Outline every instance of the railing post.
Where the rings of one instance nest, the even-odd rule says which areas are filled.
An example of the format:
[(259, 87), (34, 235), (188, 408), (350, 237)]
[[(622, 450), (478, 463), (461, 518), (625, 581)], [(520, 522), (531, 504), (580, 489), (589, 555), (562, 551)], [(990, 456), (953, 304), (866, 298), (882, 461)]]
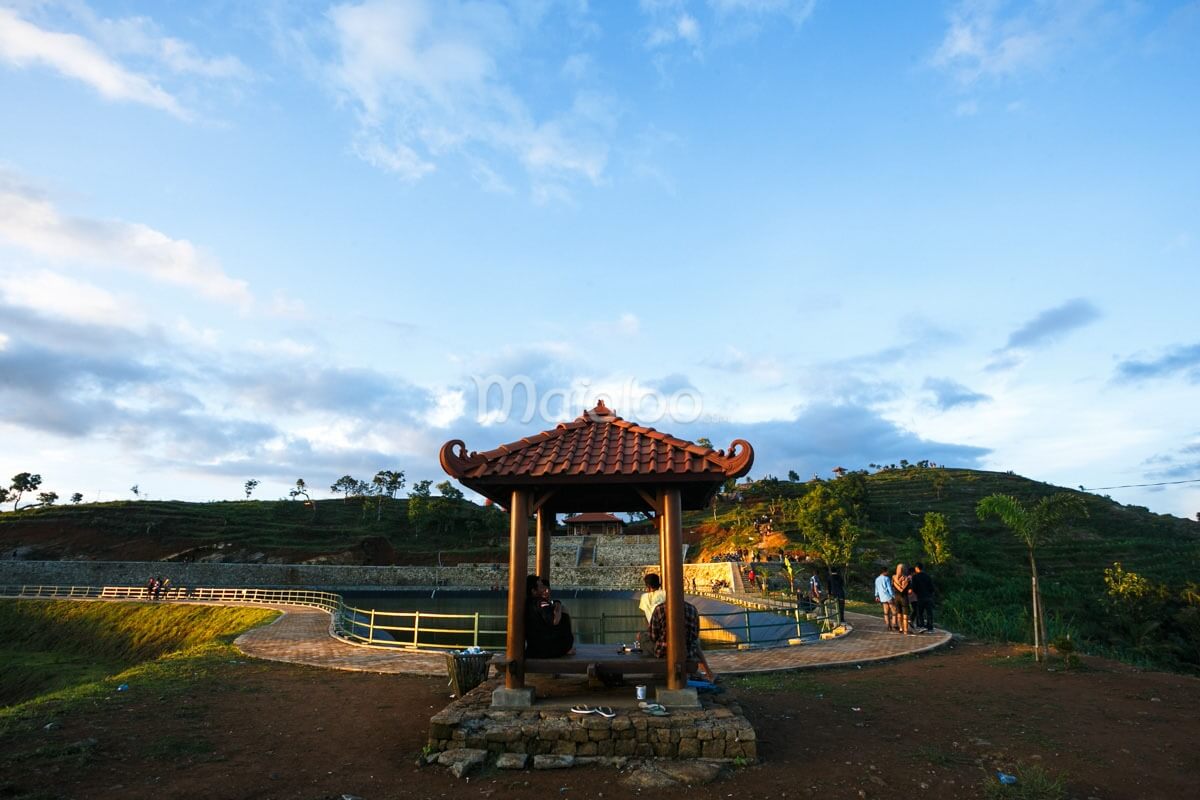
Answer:
[(746, 643), (749, 644), (752, 640), (752, 634), (750, 622), (750, 614), (749, 610), (743, 610), (746, 639)]
[(371, 609), (368, 633), (368, 643), (373, 643), (374, 641), (375, 615), (377, 611), (373, 608)]
[(606, 614), (601, 611), (600, 618), (600, 631), (597, 643), (604, 644), (606, 639)]
[(415, 648), (419, 646), (419, 627), (420, 611), (414, 612), (413, 619), (413, 637), (412, 646)]
[(478, 647), (479, 645), (479, 624), (480, 616), (479, 612), (475, 612), (474, 615), (473, 640), (473, 646)]

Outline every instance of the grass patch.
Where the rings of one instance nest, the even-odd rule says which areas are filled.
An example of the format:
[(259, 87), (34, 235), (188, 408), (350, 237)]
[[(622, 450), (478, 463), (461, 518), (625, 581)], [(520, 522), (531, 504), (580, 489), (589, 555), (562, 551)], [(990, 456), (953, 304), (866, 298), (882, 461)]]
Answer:
[(804, 672), (794, 671), (790, 672), (771, 672), (745, 675), (728, 678), (728, 684), (735, 688), (755, 691), (778, 692), (816, 692), (820, 687), (811, 675)]
[(1016, 783), (1006, 785), (1000, 782), (996, 775), (990, 775), (984, 779), (982, 787), (982, 797), (986, 800), (1063, 800), (1067, 797), (1065, 777), (1059, 775), (1055, 775), (1039, 765), (1017, 767), (1015, 774), (1017, 779)]
[(0, 709), (0, 726), (23, 707), (40, 699), (62, 701), (109, 692), (122, 682), (129, 682), (134, 677), (155, 682), (173, 679), (179, 659), (192, 663), (194, 669), (203, 669), (205, 658), (218, 654), (232, 658), (236, 652), (228, 644), (241, 632), (275, 618), (277, 612), (268, 609), (152, 604), (63, 601), (11, 601), (0, 601), (0, 641), (6, 642), (3, 654), (6, 667), (0, 674), (0, 695), (6, 706)]

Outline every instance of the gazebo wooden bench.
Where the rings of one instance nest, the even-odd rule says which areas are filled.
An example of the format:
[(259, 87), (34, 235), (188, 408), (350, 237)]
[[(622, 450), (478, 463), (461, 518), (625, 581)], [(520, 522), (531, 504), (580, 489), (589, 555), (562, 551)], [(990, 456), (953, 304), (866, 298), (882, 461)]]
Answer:
[[(602, 681), (604, 676), (641, 675), (668, 675), (668, 661), (654, 657), (651, 653), (618, 653), (614, 644), (576, 644), (574, 654), (555, 658), (525, 658), (523, 666), (525, 674), (584, 674)], [(489, 662), (505, 675), (515, 662), (510, 661), (507, 656), (498, 654)], [(699, 666), (695, 661), (686, 661), (685, 666), (686, 674), (693, 674)]]

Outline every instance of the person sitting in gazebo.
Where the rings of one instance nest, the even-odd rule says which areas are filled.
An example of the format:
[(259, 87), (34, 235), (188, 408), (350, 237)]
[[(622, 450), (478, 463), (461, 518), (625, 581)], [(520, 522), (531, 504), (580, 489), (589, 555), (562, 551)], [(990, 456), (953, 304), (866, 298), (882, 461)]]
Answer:
[(525, 637), (525, 658), (555, 658), (574, 653), (574, 640), (570, 617), (559, 600), (550, 599), (550, 585), (538, 575), (528, 575), (526, 583)]
[[(716, 677), (709, 666), (700, 645), (699, 639), (700, 621), (699, 614), (695, 606), (689, 602), (684, 601), (685, 641), (687, 660), (696, 662), (703, 677), (711, 683), (716, 683)], [(667, 653), (666, 603), (661, 603), (653, 608), (650, 620), (650, 634), (653, 644), (655, 657), (664, 658)]]

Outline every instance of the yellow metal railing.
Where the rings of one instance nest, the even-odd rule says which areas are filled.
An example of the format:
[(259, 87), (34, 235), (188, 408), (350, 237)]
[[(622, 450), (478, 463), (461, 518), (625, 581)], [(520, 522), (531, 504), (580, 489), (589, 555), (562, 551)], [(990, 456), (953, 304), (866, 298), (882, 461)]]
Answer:
[[(421, 611), (386, 611), (349, 607), (340, 594), (315, 590), (199, 587), (175, 587), (153, 592), (148, 587), (23, 585), (19, 586), (0, 586), (0, 598), (59, 598), (159, 602), (163, 601), (298, 605), (321, 609), (331, 614), (331, 634), (351, 643), (374, 647), (428, 650), (460, 650), (468, 647), (503, 648), (506, 635), (506, 616), (480, 613), (449, 614)], [(753, 622), (751, 611), (775, 612), (795, 619), (797, 637), (805, 614), (785, 604), (776, 605), (734, 595), (705, 595), (745, 607), (744, 611), (701, 614), (701, 640), (711, 644), (777, 644), (791, 636), (754, 636), (755, 629), (780, 628), (780, 621)], [(576, 623), (596, 623), (594, 632), (601, 642), (611, 635), (632, 640), (646, 629), (642, 614), (621, 615), (603, 614), (596, 616), (575, 616)], [(813, 615), (821, 633), (830, 629), (827, 613)]]

